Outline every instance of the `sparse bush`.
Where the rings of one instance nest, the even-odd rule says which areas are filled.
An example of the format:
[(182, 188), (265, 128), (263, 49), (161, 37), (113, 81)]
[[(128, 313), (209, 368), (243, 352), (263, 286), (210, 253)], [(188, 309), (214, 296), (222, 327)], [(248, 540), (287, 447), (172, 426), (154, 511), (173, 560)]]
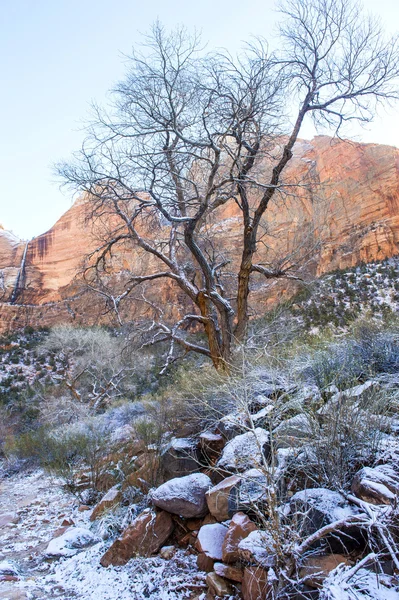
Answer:
[(6, 454), (13, 455), (39, 465), (54, 475), (61, 478), (69, 491), (78, 495), (80, 491), (78, 484), (79, 473), (83, 470), (88, 474), (90, 481), (90, 486), (93, 490), (97, 490), (100, 477), (106, 468), (103, 460), (109, 446), (108, 432), (94, 422), (89, 422), (81, 426), (76, 426), (61, 430), (56, 429), (49, 432), (42, 429), (27, 432), (9, 441), (5, 449)]

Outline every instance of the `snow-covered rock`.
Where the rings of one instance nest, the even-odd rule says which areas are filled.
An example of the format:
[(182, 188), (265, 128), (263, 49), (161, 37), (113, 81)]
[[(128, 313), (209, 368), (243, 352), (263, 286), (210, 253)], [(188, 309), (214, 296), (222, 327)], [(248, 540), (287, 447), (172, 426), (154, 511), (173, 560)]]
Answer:
[(254, 562), (263, 567), (271, 567), (275, 562), (275, 557), (276, 553), (275, 548), (275, 543), (269, 532), (259, 530), (255, 530), (239, 542), (238, 547), (239, 558), (247, 562)]
[(200, 517), (204, 516), (208, 511), (205, 495), (208, 489), (212, 487), (212, 483), (210, 479), (206, 474), (199, 473), (194, 474), (172, 479), (163, 484), (153, 491), (151, 495), (153, 504), (173, 514), (176, 514), (186, 518)]
[(19, 571), (16, 565), (12, 561), (8, 560), (4, 560), (0, 561), (0, 577), (5, 576), (18, 576), (19, 572)]
[(68, 557), (72, 556), (86, 548), (100, 541), (91, 531), (82, 527), (72, 527), (59, 537), (53, 539), (49, 543), (45, 553), (49, 557)]
[(352, 493), (361, 499), (372, 504), (392, 504), (396, 502), (399, 496), (399, 477), (398, 470), (389, 465), (380, 465), (374, 468), (365, 467), (360, 470), (355, 476), (351, 486)]
[(118, 505), (123, 495), (116, 485), (110, 489), (95, 507), (90, 517), (90, 521), (94, 521), (106, 511), (111, 509)]
[(206, 493), (206, 499), (209, 511), (218, 521), (224, 521), (229, 519), (237, 510), (238, 489), (241, 483), (241, 477), (233, 475), (223, 480), (218, 484), (209, 489)]
[(189, 438), (173, 438), (167, 446), (163, 449), (161, 456), (161, 465), (166, 479), (171, 478), (178, 477), (190, 474), (198, 470), (200, 462), (199, 450), (195, 441)]
[(111, 565), (116, 566), (122, 566), (128, 563), (130, 559), (137, 555), (144, 556), (149, 556), (156, 553), (167, 540), (172, 532), (174, 527), (172, 519), (170, 514), (163, 511), (156, 513), (148, 509), (139, 514), (130, 526), (123, 532), (122, 536), (115, 540), (107, 551), (102, 557), (100, 562), (102, 566), (107, 567)]
[(301, 441), (305, 441), (311, 437), (313, 429), (312, 422), (308, 415), (302, 413), (297, 415), (282, 422), (274, 429), (273, 433), (278, 447), (284, 448), (298, 445)]
[(257, 468), (263, 464), (268, 457), (270, 452), (269, 441), (269, 435), (267, 431), (261, 428), (255, 428), (255, 429), (237, 436), (227, 443), (223, 451), (222, 455), (217, 464), (217, 467), (228, 472), (242, 472), (252, 468)]
[(293, 494), (289, 504), (290, 510), (290, 514), (294, 516), (297, 521), (301, 514), (301, 530), (303, 535), (309, 535), (318, 530), (322, 527), (336, 521), (342, 520), (360, 513), (359, 509), (349, 504), (345, 498), (339, 493), (323, 488), (310, 488)]
[(240, 542), (248, 536), (252, 532), (257, 530), (257, 526), (252, 522), (248, 516), (241, 512), (237, 512), (233, 517), (229, 524), (222, 548), (222, 558), (224, 563), (235, 563), (239, 558), (238, 547)]
[(214, 524), (203, 525), (199, 530), (196, 545), (197, 551), (204, 553), (209, 557), (215, 560), (222, 561), (222, 550), (223, 544), (227, 531), (227, 527), (219, 522)]

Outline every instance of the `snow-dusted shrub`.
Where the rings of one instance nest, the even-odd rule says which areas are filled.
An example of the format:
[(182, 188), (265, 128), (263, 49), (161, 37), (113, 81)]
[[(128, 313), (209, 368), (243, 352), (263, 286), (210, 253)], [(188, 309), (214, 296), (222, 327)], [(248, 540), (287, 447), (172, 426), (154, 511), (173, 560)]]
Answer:
[(103, 459), (109, 447), (109, 435), (107, 430), (96, 421), (86, 422), (48, 431), (44, 429), (29, 432), (14, 439), (8, 448), (8, 452), (20, 458), (27, 459), (38, 464), (51, 473), (61, 478), (69, 490), (74, 493), (79, 493), (78, 481), (79, 471), (84, 470), (89, 479), (89, 485), (91, 489), (96, 490), (102, 473), (108, 468)]

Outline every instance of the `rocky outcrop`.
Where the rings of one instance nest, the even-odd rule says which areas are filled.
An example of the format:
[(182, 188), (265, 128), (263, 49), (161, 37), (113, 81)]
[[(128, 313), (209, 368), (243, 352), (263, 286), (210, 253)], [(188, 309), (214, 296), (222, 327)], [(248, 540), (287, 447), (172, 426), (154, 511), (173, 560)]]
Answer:
[[(312, 268), (319, 275), (329, 270), (350, 267), (360, 262), (381, 259), (397, 254), (399, 237), (399, 149), (392, 147), (335, 140), (322, 135), (310, 141), (299, 141), (294, 148), (294, 156), (285, 175), (287, 182), (301, 182), (297, 198), (287, 197), (283, 204), (277, 198), (268, 211), (268, 227), (273, 233), (270, 242), (275, 252), (288, 252), (301, 228), (310, 223), (317, 230), (322, 241), (321, 252)], [(11, 233), (0, 229), (0, 332), (25, 326), (50, 325), (61, 322), (92, 323), (109, 319), (104, 313), (104, 307), (99, 298), (93, 298), (76, 276), (80, 271), (83, 258), (100, 244), (102, 231), (91, 229), (86, 220), (89, 204), (83, 200), (78, 200), (49, 231), (26, 244)], [(238, 259), (237, 249), (241, 247), (240, 216), (235, 203), (225, 205), (218, 215), (213, 226), (223, 246), (223, 251), (234, 267)], [(252, 307), (262, 313), (276, 297), (277, 290), (260, 278), (254, 282), (251, 294)], [(139, 253), (136, 249), (126, 248), (116, 262), (118, 270), (136, 270), (144, 265), (151, 269), (151, 260)], [(168, 311), (175, 310), (176, 291), (172, 284), (164, 282), (160, 288), (158, 282), (154, 291)], [(130, 302), (127, 315), (132, 319), (141, 308)], [(264, 257), (265, 245), (259, 248), (259, 263)], [(279, 293), (289, 292), (283, 283), (279, 288)], [(22, 273), (21, 266), (25, 249), (27, 254)]]

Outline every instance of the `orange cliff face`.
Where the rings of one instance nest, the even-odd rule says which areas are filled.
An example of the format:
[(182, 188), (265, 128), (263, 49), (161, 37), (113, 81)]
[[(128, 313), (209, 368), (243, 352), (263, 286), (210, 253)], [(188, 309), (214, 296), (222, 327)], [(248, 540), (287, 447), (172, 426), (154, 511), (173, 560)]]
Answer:
[[(312, 223), (321, 240), (321, 249), (313, 266), (314, 272), (319, 275), (330, 270), (353, 266), (359, 262), (383, 259), (398, 253), (399, 235), (399, 152), (397, 148), (371, 144), (359, 144), (318, 136), (310, 142), (300, 140), (295, 146), (293, 158), (285, 175), (286, 181), (300, 183), (295, 198), (289, 196), (275, 200), (267, 211), (268, 225), (272, 233), (267, 244), (277, 256), (293, 247), (303, 224)], [(49, 231), (26, 244), (10, 233), (0, 229), (0, 331), (6, 331), (30, 324), (36, 326), (52, 325), (59, 322), (94, 323), (102, 319), (99, 301), (87, 292), (79, 283), (78, 275), (85, 256), (101, 244), (85, 220), (85, 214), (88, 204), (78, 200)], [(241, 243), (241, 217), (236, 205), (230, 204), (221, 209), (212, 225), (223, 250), (234, 264), (238, 262)], [(259, 313), (266, 309), (273, 295), (273, 287), (259, 276), (254, 282), (251, 297), (252, 307)], [(134, 249), (126, 249), (119, 262), (122, 268), (134, 271), (143, 269), (143, 262), (149, 259)], [(177, 307), (183, 300), (172, 285), (165, 283), (161, 289), (157, 284), (156, 294), (165, 305)], [(259, 261), (267, 261), (265, 246), (259, 245)], [(129, 310), (133, 318), (138, 308), (132, 301)]]

